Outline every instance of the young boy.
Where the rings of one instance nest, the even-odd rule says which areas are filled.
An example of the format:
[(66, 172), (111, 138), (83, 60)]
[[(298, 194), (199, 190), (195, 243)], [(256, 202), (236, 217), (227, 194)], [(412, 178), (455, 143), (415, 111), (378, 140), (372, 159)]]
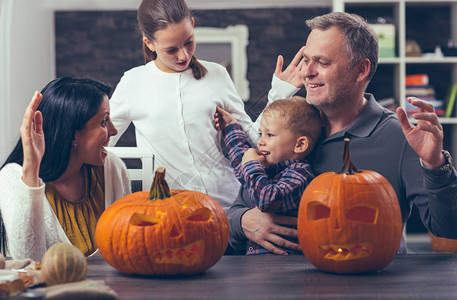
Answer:
[[(214, 125), (217, 130), (222, 130), (222, 135), (235, 175), (242, 185), (241, 189), (246, 189), (249, 193), (252, 203), (252, 207), (256, 206), (262, 211), (296, 216), (301, 196), (304, 190), (314, 176), (310, 166), (306, 160), (307, 155), (311, 152), (321, 132), (321, 122), (319, 112), (312, 106), (308, 104), (304, 98), (296, 96), (288, 99), (277, 100), (266, 107), (262, 115), (259, 131), (259, 139), (257, 143), (257, 149), (251, 148), (247, 140), (246, 135), (234, 117), (224, 110), (218, 107), (214, 117)], [(247, 255), (254, 254), (267, 254), (267, 250), (252, 242), (248, 242)]]

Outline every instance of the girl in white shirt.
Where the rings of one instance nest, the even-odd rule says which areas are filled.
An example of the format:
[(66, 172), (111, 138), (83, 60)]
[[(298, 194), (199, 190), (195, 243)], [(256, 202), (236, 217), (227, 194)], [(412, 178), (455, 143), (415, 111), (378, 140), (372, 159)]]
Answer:
[[(195, 21), (184, 0), (143, 0), (138, 11), (138, 23), (142, 36), (145, 65), (139, 66), (127, 71), (121, 79), (111, 99), (111, 115), (114, 125), (119, 129), (119, 134), (111, 139), (110, 145), (114, 145), (132, 121), (135, 126), (137, 145), (149, 149), (154, 155), (154, 167), (163, 166), (167, 169), (167, 181), (171, 188), (195, 190), (208, 194), (218, 201), (225, 210), (232, 204), (239, 189), (239, 184), (234, 176), (230, 163), (224, 156), (220, 147), (220, 136), (213, 127), (212, 120), (217, 106), (222, 107), (239, 120), (251, 143), (255, 144), (258, 136), (258, 125), (254, 124), (244, 110), (244, 106), (226, 69), (219, 64), (203, 61), (198, 61), (194, 55), (196, 44), (194, 33)], [(278, 99), (281, 95), (271, 95), (268, 100)], [(144, 191), (150, 187), (143, 187)]]

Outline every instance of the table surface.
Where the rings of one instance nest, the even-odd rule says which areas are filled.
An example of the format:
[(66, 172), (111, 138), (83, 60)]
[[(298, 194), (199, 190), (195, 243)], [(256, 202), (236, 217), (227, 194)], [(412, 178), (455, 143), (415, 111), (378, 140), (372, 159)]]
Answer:
[(113, 268), (100, 256), (89, 257), (88, 279), (102, 280), (118, 293), (118, 299), (263, 299), (457, 299), (457, 254), (409, 254), (397, 256), (389, 266), (378, 272), (354, 275), (342, 275), (327, 273), (318, 270), (302, 256), (276, 256), (272, 255), (260, 256), (223, 256), (219, 262), (204, 273), (190, 276), (160, 277), (134, 276), (121, 273)]

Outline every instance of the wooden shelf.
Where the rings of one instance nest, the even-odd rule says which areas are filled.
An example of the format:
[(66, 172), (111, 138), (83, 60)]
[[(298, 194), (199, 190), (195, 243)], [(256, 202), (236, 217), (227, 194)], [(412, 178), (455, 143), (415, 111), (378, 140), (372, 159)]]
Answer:
[(457, 64), (457, 57), (439, 57), (435, 58), (421, 57), (406, 57), (405, 59), (405, 63), (418, 64)]
[(397, 57), (393, 57), (395, 58), (379, 58), (378, 63), (379, 64), (397, 64), (401, 63), (401, 59)]
[[(457, 124), (457, 118), (453, 117), (451, 118), (439, 117), (438, 119), (441, 124)], [(418, 122), (415, 119), (409, 118), (410, 123), (415, 124)]]

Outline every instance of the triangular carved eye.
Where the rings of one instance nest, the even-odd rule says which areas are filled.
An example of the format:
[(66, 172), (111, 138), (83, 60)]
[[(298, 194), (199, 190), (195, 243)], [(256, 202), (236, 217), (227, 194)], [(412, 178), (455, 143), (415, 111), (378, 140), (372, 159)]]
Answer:
[(207, 208), (200, 208), (192, 213), (187, 219), (188, 221), (197, 222), (209, 222), (212, 218), (213, 215), (211, 211)]
[(162, 222), (162, 220), (152, 216), (138, 213), (134, 213), (136, 214), (133, 214), (130, 220), (130, 224), (136, 226), (153, 226), (161, 222)]

